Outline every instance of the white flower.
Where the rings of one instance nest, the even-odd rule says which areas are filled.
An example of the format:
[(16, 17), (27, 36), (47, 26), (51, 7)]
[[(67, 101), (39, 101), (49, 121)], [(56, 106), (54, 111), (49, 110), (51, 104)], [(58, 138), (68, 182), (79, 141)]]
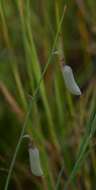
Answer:
[(65, 83), (66, 86), (68, 90), (72, 93), (76, 95), (81, 95), (81, 91), (74, 78), (73, 72), (70, 66), (66, 65), (64, 65), (62, 70)]
[(36, 176), (43, 176), (43, 171), (41, 167), (40, 161), (39, 150), (35, 147), (29, 147), (29, 159), (31, 172)]

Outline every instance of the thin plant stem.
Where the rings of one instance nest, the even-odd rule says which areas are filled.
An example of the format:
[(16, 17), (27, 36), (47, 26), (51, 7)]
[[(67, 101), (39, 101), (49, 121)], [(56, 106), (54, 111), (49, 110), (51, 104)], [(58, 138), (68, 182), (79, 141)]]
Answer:
[(15, 152), (12, 159), (9, 169), (8, 174), (5, 185), (4, 190), (8, 190), (8, 188), (11, 176), (14, 166), (18, 152), (20, 148), (20, 146), (22, 142), (23, 137), (27, 126), (27, 124), (29, 120), (31, 113), (33, 102), (37, 96), (38, 90), (39, 92), (40, 85), (46, 72), (51, 60), (53, 53), (54, 49), (55, 50), (58, 38), (60, 32), (64, 17), (66, 9), (66, 7), (65, 5), (62, 16), (61, 17), (60, 21), (56, 35), (53, 45), (53, 46), (50, 53), (49, 57), (43, 72), (37, 87), (35, 91), (30, 104), (29, 107), (28, 111), (26, 115), (24, 123), (22, 127), (21, 133), (16, 147)]
[(60, 181), (61, 183), (61, 178), (63, 174), (64, 170), (64, 165), (61, 169), (59, 174), (58, 177), (55, 190), (58, 190), (59, 189)]

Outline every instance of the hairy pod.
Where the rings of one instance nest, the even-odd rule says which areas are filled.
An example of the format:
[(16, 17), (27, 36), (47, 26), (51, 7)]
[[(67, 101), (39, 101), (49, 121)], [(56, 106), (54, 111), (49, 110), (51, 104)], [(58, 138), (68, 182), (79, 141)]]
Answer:
[(35, 147), (29, 147), (29, 159), (31, 172), (36, 176), (43, 176), (43, 171), (40, 163), (40, 159), (39, 150)]
[(73, 73), (73, 72), (70, 66), (66, 65), (64, 65), (62, 70), (65, 83), (66, 87), (72, 94), (77, 95), (81, 95), (81, 91), (75, 80)]

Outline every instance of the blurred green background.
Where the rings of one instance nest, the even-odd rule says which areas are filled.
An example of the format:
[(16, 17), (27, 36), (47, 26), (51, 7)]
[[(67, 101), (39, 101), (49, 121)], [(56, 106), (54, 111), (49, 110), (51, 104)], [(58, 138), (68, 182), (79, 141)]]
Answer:
[[(0, 0), (0, 190), (28, 190), (34, 189), (35, 190), (70, 190), (96, 190), (96, 153), (95, 149), (96, 141), (95, 137), (96, 119), (95, 112), (96, 114), (96, 38), (96, 2), (93, 0), (35, 0)], [(40, 157), (42, 166), (44, 173), (44, 177), (37, 177), (32, 174), (30, 170), (28, 152), (28, 140), (22, 138), (17, 154), (15, 150), (21, 133), (23, 123), (25, 123), (25, 118), (31, 104), (32, 102), (32, 110), (26, 126), (25, 133), (30, 135), (40, 152)], [(60, 66), (60, 58), (59, 54), (55, 54), (52, 50), (59, 51), (60, 47), (64, 53), (65, 62), (72, 67), (76, 79), (82, 91), (82, 96), (78, 97), (71, 95), (69, 91), (66, 89)], [(16, 155), (13, 166), (11, 175), (10, 172), (10, 163), (12, 167), (12, 160), (15, 151)], [(32, 98), (34, 94), (36, 88), (38, 92), (33, 100)], [(60, 24), (63, 13), (64, 17), (62, 23)], [(46, 66), (46, 72), (43, 72), (45, 68)]]

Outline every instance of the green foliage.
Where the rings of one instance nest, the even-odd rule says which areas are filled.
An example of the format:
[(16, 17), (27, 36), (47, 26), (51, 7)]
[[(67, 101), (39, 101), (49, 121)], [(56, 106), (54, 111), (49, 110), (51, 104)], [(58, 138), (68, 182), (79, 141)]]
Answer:
[[(95, 74), (95, 41), (96, 32), (95, 27), (95, 2), (90, 0), (86, 0), (84, 4), (81, 0), (58, 1), (44, 0), (39, 1), (23, 0), (1, 0), (0, 3), (0, 84), (0, 134), (0, 190), (14, 189), (19, 190), (29, 190), (34, 189), (43, 190), (49, 190), (53, 189), (60, 190), (66, 189), (79, 190), (84, 189), (88, 190), (95, 189), (96, 167), (95, 141), (96, 125), (96, 91), (95, 85), (96, 81)], [(71, 65), (74, 71), (76, 79), (78, 82), (82, 90), (82, 97), (76, 97), (70, 94), (65, 87), (61, 69), (61, 59), (60, 54), (56, 54), (55, 51), (59, 51), (64, 53), (64, 58), (67, 64)], [(28, 134), (35, 143), (40, 151), (40, 158), (44, 173), (44, 177), (39, 178), (33, 175), (32, 174), (29, 167), (28, 148), (28, 140), (23, 138), (24, 134)]]

